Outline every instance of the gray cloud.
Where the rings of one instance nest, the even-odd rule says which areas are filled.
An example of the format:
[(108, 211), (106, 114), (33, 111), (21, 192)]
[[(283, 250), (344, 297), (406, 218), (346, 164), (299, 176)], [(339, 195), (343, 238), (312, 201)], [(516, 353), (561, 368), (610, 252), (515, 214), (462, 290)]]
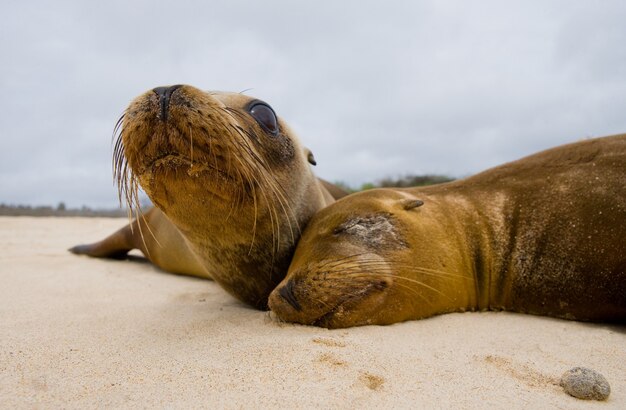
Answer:
[(111, 133), (118, 116), (133, 97), (159, 84), (188, 83), (201, 88), (248, 92), (270, 103), (316, 154), (319, 176), (354, 184), (407, 173), (441, 173), (464, 176), (535, 151), (590, 136), (598, 136), (626, 131), (626, 25), (626, 5), (619, 1), (476, 2), (434, 1), (360, 2), (233, 1), (195, 2), (114, 1), (97, 3), (75, 1), (3, 2), (0, 9), (5, 19), (0, 30), (0, 87), (3, 97), (0, 101), (0, 202), (50, 204), (65, 200), (69, 205), (114, 206), (117, 198), (111, 179)]

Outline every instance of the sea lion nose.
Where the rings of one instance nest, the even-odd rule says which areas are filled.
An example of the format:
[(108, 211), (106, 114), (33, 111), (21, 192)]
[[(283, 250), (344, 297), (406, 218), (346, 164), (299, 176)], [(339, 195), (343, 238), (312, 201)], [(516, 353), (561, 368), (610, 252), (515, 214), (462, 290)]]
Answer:
[(183, 85), (172, 85), (174, 86), (162, 87), (153, 88), (153, 92), (159, 97), (160, 108), (159, 117), (162, 121), (167, 121), (167, 117), (169, 106), (170, 101), (172, 94), (179, 88)]
[(284, 286), (280, 288), (278, 292), (280, 296), (292, 306), (296, 311), (301, 311), (302, 309), (296, 298), (294, 294), (294, 284), (293, 280), (289, 280)]

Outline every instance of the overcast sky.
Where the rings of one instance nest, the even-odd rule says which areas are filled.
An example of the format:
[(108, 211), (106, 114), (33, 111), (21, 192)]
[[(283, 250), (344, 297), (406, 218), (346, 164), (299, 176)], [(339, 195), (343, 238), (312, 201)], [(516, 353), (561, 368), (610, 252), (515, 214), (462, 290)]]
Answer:
[(0, 203), (55, 204), (64, 200), (69, 206), (116, 207), (117, 197), (111, 174), (111, 136), (116, 120), (134, 97), (158, 85), (184, 83), (208, 90), (242, 91), (267, 101), (316, 155), (318, 176), (355, 185), (389, 176), (431, 173), (465, 176), (549, 147), (589, 137), (626, 132), (626, 1), (434, 1), (173, 1), (43, 1), (3, 0), (0, 4), (0, 92)]

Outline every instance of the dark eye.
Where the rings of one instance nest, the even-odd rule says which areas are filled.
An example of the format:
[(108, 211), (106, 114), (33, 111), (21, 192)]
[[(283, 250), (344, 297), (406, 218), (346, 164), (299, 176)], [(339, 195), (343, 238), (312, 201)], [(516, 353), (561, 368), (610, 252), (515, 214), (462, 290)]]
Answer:
[(264, 129), (275, 136), (278, 132), (278, 125), (276, 116), (273, 110), (268, 105), (261, 103), (257, 103), (250, 108), (249, 112)]

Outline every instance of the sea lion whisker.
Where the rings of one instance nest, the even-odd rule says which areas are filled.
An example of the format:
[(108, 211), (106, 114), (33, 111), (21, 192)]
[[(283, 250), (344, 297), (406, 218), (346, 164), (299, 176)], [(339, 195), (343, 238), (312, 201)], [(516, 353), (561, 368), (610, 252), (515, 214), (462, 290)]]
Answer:
[(445, 275), (450, 276), (454, 276), (462, 278), (467, 278), (468, 276), (463, 274), (446, 271), (418, 266), (407, 264), (398, 264), (398, 267), (399, 266), (410, 269), (419, 269), (420, 272), (435, 274)]
[(356, 278), (361, 277), (366, 278), (370, 278), (373, 276), (377, 278), (391, 278), (395, 280), (404, 280), (410, 283), (413, 283), (417, 285), (431, 290), (436, 293), (440, 294), (442, 296), (452, 300), (449, 296), (443, 293), (437, 289), (432, 287), (421, 281), (414, 279), (404, 277), (384, 272), (369, 272), (361, 270), (359, 274), (350, 274), (349, 278)]
[(231, 172), (232, 160), (232, 155), (233, 157), (231, 150), (230, 151), (231, 146), (230, 144), (226, 144), (225, 147), (226, 147), (227, 157), (227, 168), (226, 173), (227, 175), (231, 175), (232, 171)]
[[(268, 175), (272, 174), (263, 161), (259, 160), (256, 164), (260, 165), (267, 172), (257, 172), (256, 174), (260, 176), (264, 182), (263, 185), (269, 190), (272, 197), (275, 198), (287, 220), (288, 225), (291, 235), (292, 243), (295, 243), (295, 239), (291, 220), (292, 216), (295, 220), (295, 213), (291, 209), (287, 200), (283, 193), (280, 191), (279, 186), (274, 180), (270, 179)], [(266, 201), (272, 208), (270, 212), (273, 212), (277, 220), (279, 220), (274, 201), (268, 201), (266, 196)], [(280, 242), (280, 228), (277, 224), (277, 237), (278, 245)], [(285, 202), (293, 214), (291, 216), (287, 213), (287, 209), (285, 207)], [(247, 140), (243, 139), (244, 143)]]
[(426, 275), (434, 277), (451, 279), (460, 280), (472, 280), (473, 277), (466, 275), (450, 272), (436, 271), (434, 272), (421, 267), (413, 266), (406, 266), (398, 265), (399, 268), (403, 268)]
[(191, 163), (190, 167), (192, 170), (193, 166), (193, 153), (194, 155), (193, 148), (193, 130), (191, 126), (192, 125), (187, 126), (189, 127), (190, 145), (190, 163)]
[(412, 287), (405, 284), (399, 283), (394, 284), (406, 290), (420, 298), (421, 300), (430, 306), (434, 306), (434, 303), (427, 298), (420, 292), (416, 289)]
[[(362, 272), (362, 274), (353, 274), (348, 278), (352, 279), (361, 277), (366, 278), (370, 278), (373, 276), (377, 278), (391, 278), (395, 280), (404, 280), (410, 283), (417, 285), (422, 289), (425, 288), (434, 292), (452, 301), (452, 298), (433, 287), (428, 285), (421, 281), (391, 274), (379, 272)], [(396, 285), (400, 285), (400, 283), (396, 283)]]
[[(257, 196), (255, 184), (251, 180), (251, 176), (253, 179), (253, 176), (249, 175), (247, 170), (240, 158), (236, 156), (236, 160), (240, 163), (241, 167), (238, 169), (238, 173), (240, 176), (242, 185), (243, 187), (245, 177), (246, 182), (251, 189), (252, 197), (253, 201), (254, 215), (252, 233), (252, 237), (249, 250), (247, 255), (251, 255), (253, 248), (256, 235), (257, 224), (258, 216), (258, 209)], [(243, 202), (243, 191), (240, 196)]]
[[(122, 202), (122, 191), (125, 191), (125, 181), (127, 177), (127, 164), (124, 153), (124, 145), (122, 139), (124, 129), (122, 128), (119, 133), (117, 140), (114, 147), (114, 152), (112, 164), (113, 168), (113, 177), (117, 184), (118, 188), (118, 198), (121, 206)], [(121, 123), (123, 117), (118, 121), (118, 125), (116, 125), (116, 130), (117, 130)], [(115, 134), (117, 131), (114, 131), (114, 136)]]
[[(438, 277), (444, 276), (463, 279), (471, 279), (471, 276), (440, 270), (427, 268), (396, 262), (391, 261), (391, 262), (395, 268), (409, 269), (418, 272), (428, 275)], [(388, 266), (390, 262), (388, 261), (382, 261), (378, 259), (359, 259), (358, 266), (365, 266), (369, 267), (374, 266)], [(333, 265), (334, 268), (342, 267), (342, 264), (347, 264), (351, 261), (344, 261), (340, 264)]]
[[(238, 152), (237, 158), (240, 159), (240, 158), (247, 159), (247, 156), (241, 151), (243, 150), (247, 154), (252, 156), (256, 156), (256, 152), (255, 154), (250, 147), (245, 147), (241, 142), (241, 140), (235, 140), (230, 142), (234, 142), (233, 148)], [(240, 162), (243, 171), (245, 171), (247, 175), (252, 167), (253, 173), (258, 174), (262, 176), (263, 174), (258, 172), (258, 171), (254, 165), (246, 160), (245, 162), (240, 160)], [(236, 127), (233, 129), (241, 136), (243, 141), (245, 141), (244, 134), (242, 134), (241, 130)]]
[[(271, 261), (271, 265), (273, 266), (275, 258), (277, 254), (280, 247), (280, 227), (278, 218), (278, 214), (275, 209), (275, 205), (269, 205), (268, 208), (271, 221), (273, 238), (272, 257)], [(271, 204), (271, 202), (268, 202), (267, 194), (263, 191), (260, 191), (265, 198), (266, 203)]]
[[(292, 217), (295, 221), (297, 219), (293, 210), (290, 206), (289, 203), (280, 189), (276, 182), (271, 180), (272, 179), (267, 178), (268, 185), (272, 193), (276, 199), (280, 206), (287, 220), (288, 225), (291, 236), (292, 243), (296, 243), (292, 222)], [(299, 226), (296, 226), (298, 233), (298, 237), (301, 232)], [(288, 209), (291, 213), (291, 216), (288, 212)]]
[(140, 212), (143, 218), (143, 212), (141, 212), (141, 208), (138, 199), (138, 195), (135, 189), (133, 199), (135, 199), (137, 207), (135, 209), (135, 220), (137, 221), (137, 225), (139, 232), (141, 240), (147, 253), (146, 257), (151, 258), (150, 250), (146, 243), (144, 234), (142, 229), (141, 222), (143, 219), (143, 221), (149, 229), (149, 226), (144, 218), (140, 219)]
[[(270, 208), (275, 218), (276, 224), (276, 247), (274, 251), (274, 255), (277, 255), (280, 248), (281, 240), (281, 228), (279, 215), (277, 207), (274, 201), (268, 200), (266, 195), (266, 202), (270, 203)], [(275, 193), (270, 186), (268, 196), (269, 194), (273, 195)], [(272, 265), (274, 260), (272, 259)]]
[(313, 298), (313, 301), (317, 303), (318, 305), (322, 305), (327, 308), (332, 310), (333, 309), (336, 307), (326, 302), (319, 298)]
[(132, 215), (134, 207), (133, 208), (132, 192), (135, 188), (135, 183), (134, 175), (129, 171), (128, 164), (124, 162), (122, 173), (118, 182), (118, 194), (119, 198), (120, 206), (125, 202), (127, 206), (128, 212), (128, 217), (131, 229), (131, 232), (133, 232)]
[(129, 208), (129, 219), (131, 219), (132, 203), (129, 190), (132, 190), (132, 183), (134, 180), (134, 175), (130, 170), (124, 154), (124, 145), (122, 139), (124, 128), (119, 131), (119, 136), (114, 148), (113, 165), (113, 175), (118, 187), (118, 196), (120, 207), (124, 202), (123, 197), (124, 197)]
[[(383, 261), (370, 260), (370, 261), (359, 259), (356, 263), (351, 260), (347, 260), (338, 262), (331, 266), (327, 266), (326, 268), (337, 269), (361, 269), (365, 267), (383, 267), (388, 266), (387, 262)], [(321, 267), (317, 266), (315, 267), (319, 269)]]
[[(226, 221), (229, 221), (232, 214), (237, 205), (238, 198), (231, 198), (230, 205), (229, 213), (227, 214)], [(230, 162), (232, 157), (232, 153), (230, 152), (230, 148), (231, 147), (227, 146), (226, 151), (227, 151), (228, 159), (228, 169), (227, 173), (229, 176), (232, 175), (230, 169)], [(235, 156), (236, 159), (240, 162), (241, 162), (237, 156)]]
[(325, 268), (329, 266), (335, 266), (334, 264), (343, 262), (343, 261), (354, 258), (357, 258), (364, 255), (368, 254), (368, 252), (362, 252), (364, 253), (355, 254), (343, 257), (338, 259), (334, 259), (330, 260), (328, 259), (321, 263), (315, 265), (316, 268)]
[[(354, 280), (363, 278), (364, 279), (372, 279), (370, 275), (351, 275), (347, 277), (344, 276), (333, 278), (334, 281), (341, 283), (345, 283), (354, 284)], [(421, 298), (425, 302), (432, 306), (432, 302), (428, 300), (425, 296), (416, 289), (406, 284), (400, 283), (395, 283), (395, 285), (403, 288)], [(385, 277), (391, 277), (396, 280), (396, 277), (392, 275), (385, 275)], [(375, 275), (375, 278), (379, 278), (381, 275)]]
[[(129, 204), (127, 200), (126, 199), (127, 216), (129, 223), (131, 233), (134, 233), (134, 227), (132, 222), (133, 214), (133, 210), (132, 205)], [(122, 206), (122, 195), (121, 191), (118, 191), (120, 206)], [(123, 190), (124, 190), (124, 194), (128, 199), (128, 193), (126, 189), (128, 188), (124, 187)]]
[(222, 111), (223, 109), (234, 121), (234, 122), (238, 123), (237, 118), (241, 119), (245, 122), (250, 121), (249, 115), (244, 113), (239, 110), (229, 107), (222, 107)]
[[(316, 269), (334, 269), (345, 266), (345, 265), (352, 266), (354, 265), (354, 256), (342, 258), (341, 259), (328, 262), (321, 264), (316, 264), (314, 265)], [(355, 263), (359, 264), (364, 260), (360, 259)]]
[(242, 139), (235, 141), (239, 147), (243, 148), (250, 157), (255, 160), (256, 163), (263, 164), (263, 161), (256, 151), (255, 152), (249, 144), (245, 137), (251, 138), (249, 133), (245, 133), (239, 127), (233, 127), (242, 137)]
[(272, 264), (273, 266), (274, 257), (277, 253), (280, 247), (281, 233), (281, 227), (279, 223), (279, 218), (276, 206), (273, 201), (270, 200), (269, 195), (272, 193), (269, 187), (270, 192), (267, 192), (267, 189), (263, 189), (261, 192), (265, 200), (266, 205), (271, 219), (273, 229), (272, 230), (273, 237), (272, 260)]
[[(113, 144), (114, 140), (116, 143), (120, 140), (117, 137), (119, 135), (122, 133), (118, 134), (118, 132), (122, 126), (125, 117), (127, 112), (125, 110), (118, 119), (114, 127), (112, 137), (111, 143)], [(116, 137), (117, 139), (117, 141), (116, 142)]]
[(297, 221), (298, 219), (296, 213), (292, 207), (289, 200), (287, 199), (286, 194), (283, 189), (278, 182), (274, 180), (273, 183), (276, 187), (276, 190), (282, 198), (281, 205), (285, 216), (289, 225), (291, 236), (292, 243), (295, 244), (297, 241), (294, 232), (294, 224), (298, 238), (301, 234), (301, 229)]
[(254, 210), (254, 215), (253, 224), (252, 235), (249, 252), (248, 251), (248, 256), (250, 256), (252, 252), (256, 235), (257, 224), (258, 216), (258, 210), (257, 197), (256, 190), (255, 186), (251, 184)]
[(226, 220), (227, 223), (230, 219), (230, 218), (233, 213), (238, 207), (240, 203), (242, 194), (242, 190), (241, 186), (243, 185), (243, 178), (240, 171), (236, 168), (233, 176), (232, 177), (235, 185), (233, 188), (229, 211)]
[[(269, 178), (267, 174), (272, 175), (265, 165), (262, 161), (260, 164), (266, 171), (257, 173), (263, 178), (264, 184), (269, 191), (272, 197), (275, 198), (282, 211), (286, 218), (288, 226), (290, 231), (292, 243), (295, 243), (295, 238), (291, 219), (297, 220), (296, 216), (283, 192), (280, 189), (280, 185), (275, 181)], [(274, 208), (275, 206), (275, 201), (268, 201)], [(277, 217), (278, 219), (278, 213), (274, 211)], [(292, 213), (289, 215), (288, 209)], [(298, 233), (300, 233), (299, 226), (298, 228)]]
[(216, 151), (213, 146), (213, 139), (209, 133), (205, 132), (208, 142), (209, 147), (208, 145), (209, 152), (213, 159), (214, 168), (216, 169), (220, 169), (217, 158)]
[[(412, 265), (396, 263), (393, 263), (394, 268), (398, 268), (411, 270), (415, 272), (423, 273), (423, 274), (435, 277), (446, 277), (456, 279), (473, 279), (470, 276), (451, 272), (441, 271), (443, 270), (430, 269)], [(360, 260), (358, 265), (365, 266), (388, 266), (390, 263), (383, 261), (378, 261), (374, 260), (370, 261), (364, 261)]]
[[(163, 246), (158, 239), (151, 228), (150, 225), (146, 219), (145, 214), (140, 208), (141, 208), (140, 204), (137, 213), (139, 215), (141, 215), (141, 218), (146, 226), (148, 230), (148, 231), (154, 240), (156, 244), (160, 247), (164, 247)], [(150, 257), (150, 252), (149, 248), (145, 242), (145, 239), (142, 231), (141, 230), (141, 223), (139, 223), (139, 219), (137, 218), (136, 218), (140, 232), (141, 238), (144, 244), (145, 249), (148, 254), (147, 256)]]
[[(272, 265), (273, 267), (274, 258), (277, 254), (280, 246), (280, 230), (278, 214), (276, 211), (272, 201), (270, 201), (264, 189), (260, 190), (260, 191), (264, 198), (266, 205), (268, 209), (268, 214), (270, 218), (270, 222), (272, 230), (272, 244)], [(264, 186), (259, 183), (256, 175), (250, 175), (259, 186)]]
[(465, 275), (456, 274), (452, 273), (444, 273), (442, 272), (436, 273), (425, 271), (418, 267), (404, 267), (398, 264), (397, 268), (402, 268), (424, 275), (438, 278), (442, 279), (457, 280), (470, 280), (473, 278)]
[(235, 159), (239, 164), (239, 167), (235, 167), (237, 186), (236, 184), (237, 189), (234, 190), (232, 202), (230, 211), (228, 216), (226, 220), (228, 221), (233, 211), (241, 208), (245, 201), (246, 185), (251, 186), (245, 167), (242, 162), (236, 154)]
[[(272, 243), (276, 245), (272, 248), (272, 264), (273, 266), (274, 256), (277, 254), (280, 247), (281, 239), (281, 227), (279, 222), (278, 211), (275, 203), (270, 199), (275, 197), (274, 192), (271, 186), (266, 186), (262, 193), (265, 198), (265, 201), (267, 204), (270, 216), (274, 216), (273, 221), (275, 217), (276, 224), (275, 227), (276, 229), (271, 232), (273, 232), (275, 241)], [(267, 183), (266, 177), (262, 176), (265, 183)]]
[(237, 171), (238, 179), (239, 177), (240, 186), (239, 190), (235, 199), (236, 209), (242, 209), (246, 198), (246, 193), (251, 196), (253, 184), (245, 171), (244, 173), (240, 167)]

